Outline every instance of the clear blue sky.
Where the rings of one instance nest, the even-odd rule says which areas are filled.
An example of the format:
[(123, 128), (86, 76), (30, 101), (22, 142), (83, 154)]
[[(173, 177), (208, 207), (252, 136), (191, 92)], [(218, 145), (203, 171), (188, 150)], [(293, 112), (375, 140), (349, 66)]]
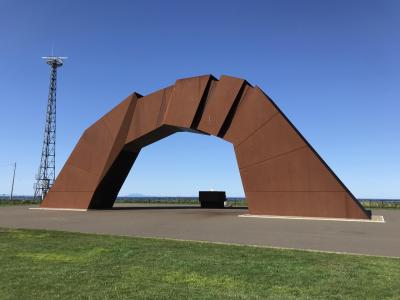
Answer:
[[(144, 95), (171, 84), (178, 78), (211, 73), (217, 76), (224, 74), (245, 78), (271, 96), (337, 174), (357, 197), (375, 197), (400, 198), (400, 1), (128, 1), (27, 1), (1, 0), (0, 5), (0, 105), (1, 118), (0, 135), (0, 193), (9, 193), (11, 182), (11, 162), (17, 161), (16, 194), (33, 194), (33, 179), (39, 165), (48, 89), (49, 68), (39, 57), (49, 54), (54, 43), (55, 54), (71, 57), (59, 71), (57, 106), (57, 172), (60, 170), (84, 129), (134, 91)], [(232, 146), (223, 140), (187, 133), (179, 133), (146, 148), (141, 153), (120, 194), (139, 193), (149, 195), (196, 195), (199, 189), (227, 190), (228, 196), (242, 196), (243, 192)]]

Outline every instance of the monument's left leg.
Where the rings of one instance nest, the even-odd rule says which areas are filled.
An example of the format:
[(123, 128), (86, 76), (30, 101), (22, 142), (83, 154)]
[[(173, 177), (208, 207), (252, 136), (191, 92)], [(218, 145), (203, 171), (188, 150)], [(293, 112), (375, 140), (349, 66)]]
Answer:
[(87, 129), (83, 134), (58, 176), (54, 184), (41, 204), (41, 207), (48, 208), (71, 208), (75, 209), (104, 208), (112, 207), (116, 197), (139, 152), (131, 152), (124, 150), (125, 142), (129, 127), (139, 94), (133, 94)]

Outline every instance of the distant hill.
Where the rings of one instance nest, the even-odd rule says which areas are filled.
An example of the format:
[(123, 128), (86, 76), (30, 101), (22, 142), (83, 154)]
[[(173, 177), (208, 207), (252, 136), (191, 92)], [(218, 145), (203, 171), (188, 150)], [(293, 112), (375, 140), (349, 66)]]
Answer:
[(150, 196), (138, 193), (133, 193), (126, 195), (120, 197), (152, 197)]

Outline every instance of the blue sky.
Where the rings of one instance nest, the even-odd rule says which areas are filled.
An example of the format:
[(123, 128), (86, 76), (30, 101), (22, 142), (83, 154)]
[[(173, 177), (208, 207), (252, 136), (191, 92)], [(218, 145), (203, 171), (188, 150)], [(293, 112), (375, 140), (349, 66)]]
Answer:
[[(48, 90), (49, 68), (39, 57), (50, 54), (53, 44), (56, 54), (70, 57), (59, 71), (57, 103), (57, 172), (60, 170), (84, 129), (134, 91), (144, 95), (171, 84), (178, 78), (212, 73), (216, 76), (223, 74), (244, 78), (270, 95), (342, 180), (357, 197), (400, 198), (400, 1), (136, 1), (30, 1), (0, 0), (0, 110), (1, 114), (0, 141), (0, 194), (9, 193), (12, 169), (10, 163), (17, 161), (16, 194), (33, 194), (33, 180), (39, 164)], [(149, 195), (195, 195), (202, 189), (226, 190), (229, 196), (242, 196), (243, 192), (232, 146), (221, 139), (186, 133), (179, 133), (143, 149), (120, 194), (139, 193)]]

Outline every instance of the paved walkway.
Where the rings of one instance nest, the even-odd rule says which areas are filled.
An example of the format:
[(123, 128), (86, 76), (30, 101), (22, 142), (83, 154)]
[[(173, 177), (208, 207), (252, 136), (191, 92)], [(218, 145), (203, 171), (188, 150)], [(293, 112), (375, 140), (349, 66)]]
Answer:
[(130, 203), (129, 207), (121, 205), (111, 210), (80, 212), (68, 211), (31, 210), (26, 206), (0, 207), (0, 227), (48, 229), (119, 235), (154, 237), (254, 245), (342, 252), (400, 257), (400, 210), (373, 210), (374, 214), (384, 216), (386, 223), (370, 223), (331, 221), (241, 218), (237, 215), (247, 213), (247, 209), (202, 209), (195, 207), (182, 207), (170, 206), (162, 208), (157, 206), (149, 207), (139, 207)]

